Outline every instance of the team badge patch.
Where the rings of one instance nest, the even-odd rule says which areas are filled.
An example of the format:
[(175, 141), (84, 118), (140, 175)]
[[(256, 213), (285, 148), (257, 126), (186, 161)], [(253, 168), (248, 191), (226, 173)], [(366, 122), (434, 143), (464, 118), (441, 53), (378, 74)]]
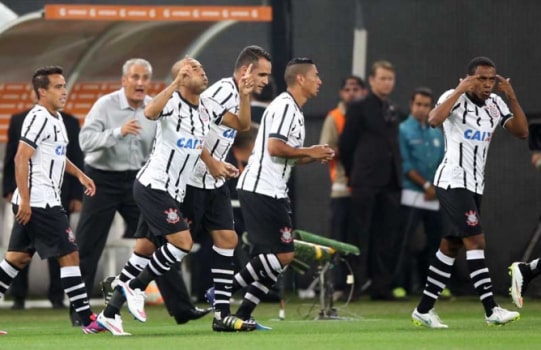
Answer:
[(476, 211), (471, 210), (465, 213), (466, 218), (467, 217), (466, 221), (467, 225), (472, 226), (477, 226), (479, 222), (478, 220), (478, 216)]
[(75, 241), (75, 236), (71, 228), (72, 227), (68, 227), (66, 230), (66, 232), (68, 236), (68, 240), (72, 243), (76, 242)]
[(498, 118), (500, 114), (497, 105), (494, 103), (490, 103), (486, 106), (486, 110), (487, 110), (489, 115), (494, 118)]
[(177, 209), (170, 208), (164, 212), (166, 215), (166, 221), (171, 224), (179, 223), (180, 219)]
[(292, 228), (288, 227), (285, 227), (281, 229), (280, 228), (281, 236), (280, 238), (282, 242), (287, 243), (291, 243), (293, 240)]
[(210, 118), (209, 116), (210, 114), (204, 105), (201, 104), (199, 110), (199, 115), (202, 121), (203, 120), (205, 122), (209, 122)]

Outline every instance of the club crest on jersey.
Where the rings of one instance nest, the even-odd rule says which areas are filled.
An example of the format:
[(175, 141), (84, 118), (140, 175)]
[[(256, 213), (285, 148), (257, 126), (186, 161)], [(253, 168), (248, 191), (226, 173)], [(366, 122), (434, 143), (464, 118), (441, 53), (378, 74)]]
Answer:
[(178, 139), (176, 143), (179, 148), (190, 149), (201, 149), (202, 147), (202, 141), (198, 139), (190, 138), (185, 138), (183, 137)]
[(482, 131), (476, 130), (468, 129), (464, 131), (464, 138), (468, 140), (479, 141), (483, 141), (487, 142), (490, 141), (491, 137), (491, 132), (486, 131)]
[(282, 242), (287, 243), (291, 243), (293, 240), (292, 228), (288, 227), (283, 227), (281, 230), (280, 228), (281, 236), (280, 238)]
[(72, 227), (68, 227), (66, 230), (66, 232), (68, 236), (68, 240), (72, 243), (76, 242), (75, 241), (75, 236), (71, 228)]
[(477, 226), (479, 222), (478, 220), (478, 216), (476, 211), (471, 210), (465, 213), (466, 218), (467, 217), (466, 221), (467, 225), (472, 226)]
[(489, 103), (485, 107), (489, 115), (494, 118), (498, 118), (500, 114), (497, 105), (494, 103)]
[(207, 109), (206, 109), (204, 105), (200, 104), (199, 109), (199, 115), (202, 121), (207, 122), (210, 120), (209, 113)]
[(178, 210), (173, 208), (170, 208), (164, 212), (166, 215), (166, 221), (171, 224), (174, 224), (179, 222), (180, 220), (179, 213), (178, 215)]

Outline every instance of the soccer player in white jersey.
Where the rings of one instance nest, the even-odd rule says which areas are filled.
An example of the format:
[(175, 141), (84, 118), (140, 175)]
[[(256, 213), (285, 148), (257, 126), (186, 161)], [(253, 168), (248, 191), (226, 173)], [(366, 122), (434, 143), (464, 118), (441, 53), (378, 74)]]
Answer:
[[(238, 238), (234, 229), (233, 210), (231, 204), (231, 195), (223, 177), (216, 177), (212, 174), (216, 172), (213, 165), (208, 166), (199, 158), (189, 180), (183, 207), (183, 213), (190, 223), (193, 238), (204, 231), (210, 232), (213, 242), (211, 254), (211, 273), (215, 290), (213, 306), (215, 310), (215, 315), (212, 326), (214, 331), (228, 331), (235, 330), (230, 327), (224, 326), (223, 319), (231, 314), (230, 309), (231, 287), (233, 283), (234, 267), (234, 250), (238, 242)], [(202, 94), (202, 98), (211, 98), (237, 118), (229, 120), (222, 118), (213, 118), (209, 132), (205, 139), (203, 152), (209, 155), (212, 161), (219, 164), (225, 160), (234, 140), (237, 130), (243, 131), (249, 129), (251, 124), (250, 111), (250, 97), (247, 90), (241, 91), (242, 81), (248, 78), (252, 79), (254, 84), (252, 91), (258, 93), (268, 84), (268, 80), (271, 73), (271, 55), (259, 46), (248, 46), (241, 50), (236, 60), (232, 77), (221, 79), (210, 87)], [(240, 109), (244, 109), (247, 113), (239, 114)], [(210, 111), (212, 116), (215, 111)]]
[(240, 319), (251, 320), (253, 311), (284, 269), (294, 259), (294, 249), (292, 231), (291, 210), (288, 197), (287, 183), (293, 167), (297, 164), (305, 164), (317, 161), (325, 162), (333, 158), (335, 152), (327, 145), (317, 145), (304, 148), (305, 124), (302, 108), (308, 100), (317, 96), (321, 83), (316, 65), (309, 58), (295, 58), (288, 63), (284, 75), (288, 90), (275, 98), (265, 111), (260, 125), (253, 152), (244, 171), (240, 176), (237, 187), (240, 202), (251, 247), (252, 258), (244, 268), (234, 276), (233, 292), (243, 287), (247, 287), (247, 291), (236, 314)]
[[(437, 105), (429, 114), (429, 123), (434, 127), (443, 125), (446, 146), (445, 155), (435, 175), (434, 182), (438, 198), (444, 212), (450, 219), (454, 229), (444, 234), (438, 251), (428, 271), (426, 284), (420, 302), (412, 314), (414, 324), (431, 328), (446, 328), (434, 310), (434, 304), (450, 278), (455, 259), (460, 249), (465, 247), (467, 263), (473, 285), (479, 296), (484, 308), (486, 322), (490, 325), (502, 325), (519, 318), (519, 313), (506, 310), (498, 306), (494, 299), (491, 281), (484, 257), (485, 235), (480, 223), (480, 213), (481, 199), (485, 183), (484, 174), (488, 148), (495, 129), (499, 125), (516, 137), (524, 139), (528, 136), (527, 121), (509, 80), (496, 74), (496, 67), (493, 61), (486, 57), (476, 57), (468, 64), (466, 77), (460, 81), (457, 87), (444, 93), (440, 98)], [(508, 105), (500, 97), (492, 92), (496, 88), (507, 97)]]
[(36, 251), (42, 259), (54, 257), (58, 259), (62, 284), (71, 304), (81, 319), (83, 333), (97, 333), (105, 330), (96, 322), (96, 316), (90, 308), (86, 291), (79, 267), (79, 258), (74, 234), (71, 229), (64, 209), (61, 204), (60, 192), (64, 171), (75, 176), (85, 188), (85, 195), (93, 196), (96, 190), (94, 182), (72, 163), (66, 156), (66, 150), (69, 141), (60, 111), (65, 105), (67, 94), (62, 68), (54, 66), (37, 69), (33, 74), (32, 84), (39, 101), (28, 113), (24, 120), (15, 161), (15, 173), (17, 188), (12, 199), (13, 209), (16, 220), (13, 227), (7, 252), (0, 264), (0, 297), (2, 297), (15, 277), (30, 261)]
[[(134, 197), (141, 211), (141, 217), (136, 236), (136, 244), (133, 255), (124, 267), (122, 273), (128, 273), (132, 266), (141, 272), (127, 283), (121, 283), (114, 293), (105, 309), (98, 317), (98, 323), (115, 335), (130, 335), (123, 330), (120, 309), (126, 300), (129, 311), (140, 322), (146, 322), (146, 314), (144, 308), (144, 290), (152, 280), (168, 271), (176, 261), (181, 261), (190, 251), (193, 244), (188, 224), (184, 219), (181, 211), (180, 204), (185, 194), (185, 186), (196, 161), (200, 156), (206, 159), (200, 152), (212, 118), (232, 119), (232, 115), (211, 98), (200, 98), (200, 94), (207, 86), (208, 80), (201, 64), (197, 61), (188, 57), (174, 64), (172, 71), (175, 78), (172, 83), (155, 97), (145, 108), (145, 116), (158, 122), (154, 148), (148, 160), (138, 174), (134, 187)], [(246, 324), (241, 320), (232, 317), (223, 320), (225, 326), (239, 330), (246, 328)], [(227, 177), (236, 175), (238, 171), (233, 167), (222, 164), (219, 176)], [(244, 85), (250, 85), (253, 89), (253, 83), (245, 80)]]

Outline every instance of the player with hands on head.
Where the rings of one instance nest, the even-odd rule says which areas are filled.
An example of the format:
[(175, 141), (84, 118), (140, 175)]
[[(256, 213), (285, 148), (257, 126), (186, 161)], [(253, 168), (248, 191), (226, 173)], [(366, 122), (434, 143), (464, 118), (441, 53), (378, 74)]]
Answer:
[[(432, 328), (447, 328), (434, 310), (434, 305), (450, 278), (453, 266), (460, 249), (465, 248), (467, 264), (471, 279), (485, 311), (485, 321), (490, 325), (502, 325), (518, 319), (519, 313), (503, 309), (495, 302), (488, 268), (485, 261), (485, 234), (480, 222), (480, 210), (485, 181), (485, 165), (488, 149), (495, 129), (499, 125), (521, 140), (528, 137), (528, 127), (525, 115), (508, 80), (496, 74), (496, 66), (492, 60), (486, 57), (476, 57), (467, 66), (467, 75), (454, 90), (447, 91), (440, 98), (437, 105), (429, 114), (429, 123), (433, 126), (443, 125), (446, 142), (445, 155), (436, 172), (434, 180), (437, 195), (444, 213), (452, 224), (452, 231), (444, 233), (440, 246), (428, 270), (426, 284), (420, 302), (411, 314), (414, 324)], [(506, 95), (508, 105), (500, 97), (492, 92), (496, 87)]]

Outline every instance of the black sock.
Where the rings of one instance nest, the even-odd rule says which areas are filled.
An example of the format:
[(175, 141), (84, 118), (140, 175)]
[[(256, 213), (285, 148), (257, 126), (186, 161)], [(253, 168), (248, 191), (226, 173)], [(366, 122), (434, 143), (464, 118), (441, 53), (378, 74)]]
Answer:
[(224, 317), (230, 314), (230, 299), (232, 294), (232, 290), (234, 270), (234, 261), (233, 259), (234, 249), (225, 249), (214, 246), (212, 248), (212, 264), (211, 271), (215, 290), (214, 307), (216, 316), (220, 318)]
[(421, 299), (417, 307), (417, 311), (420, 313), (426, 313), (432, 309), (436, 301), (449, 280), (452, 272), (452, 267), (454, 263), (455, 259), (445, 255), (439, 250), (438, 250), (428, 270), (427, 279)]
[(65, 266), (60, 269), (61, 282), (65, 292), (68, 297), (73, 308), (80, 318), (83, 325), (86, 326), (92, 322), (91, 317), (93, 313), (90, 308), (86, 287), (82, 279), (79, 266)]
[(468, 250), (466, 253), (467, 265), (470, 273), (470, 277), (484, 307), (486, 315), (489, 316), (492, 314), (492, 309), (497, 306), (493, 296), (491, 278), (490, 278), (488, 269), (486, 266), (483, 250)]
[(136, 278), (132, 279), (129, 283), (130, 288), (135, 289), (145, 290), (149, 283), (157, 277), (162, 275), (167, 272), (176, 261), (181, 261), (183, 257), (190, 253), (188, 252), (176, 247), (170, 243), (166, 243), (155, 251), (149, 263), (139, 274)]
[(126, 300), (126, 299), (122, 291), (120, 286), (117, 286), (114, 291), (112, 296), (110, 300), (103, 311), (104, 316), (108, 318), (114, 318), (116, 314), (120, 315), (120, 311), (122, 307)]
[(127, 282), (134, 278), (141, 272), (143, 268), (147, 266), (150, 260), (148, 257), (141, 256), (134, 252), (124, 266), (119, 276), (119, 280), (122, 282)]
[(282, 267), (276, 255), (271, 253), (266, 254), (260, 254), (252, 258), (243, 269), (234, 276), (233, 292), (237, 291), (238, 289), (246, 287), (257, 281), (269, 279), (275, 283), (277, 282), (278, 276), (282, 271)]
[(0, 263), (0, 298), (2, 298), (11, 284), (13, 280), (17, 275), (21, 271), (6, 260), (4, 258)]

